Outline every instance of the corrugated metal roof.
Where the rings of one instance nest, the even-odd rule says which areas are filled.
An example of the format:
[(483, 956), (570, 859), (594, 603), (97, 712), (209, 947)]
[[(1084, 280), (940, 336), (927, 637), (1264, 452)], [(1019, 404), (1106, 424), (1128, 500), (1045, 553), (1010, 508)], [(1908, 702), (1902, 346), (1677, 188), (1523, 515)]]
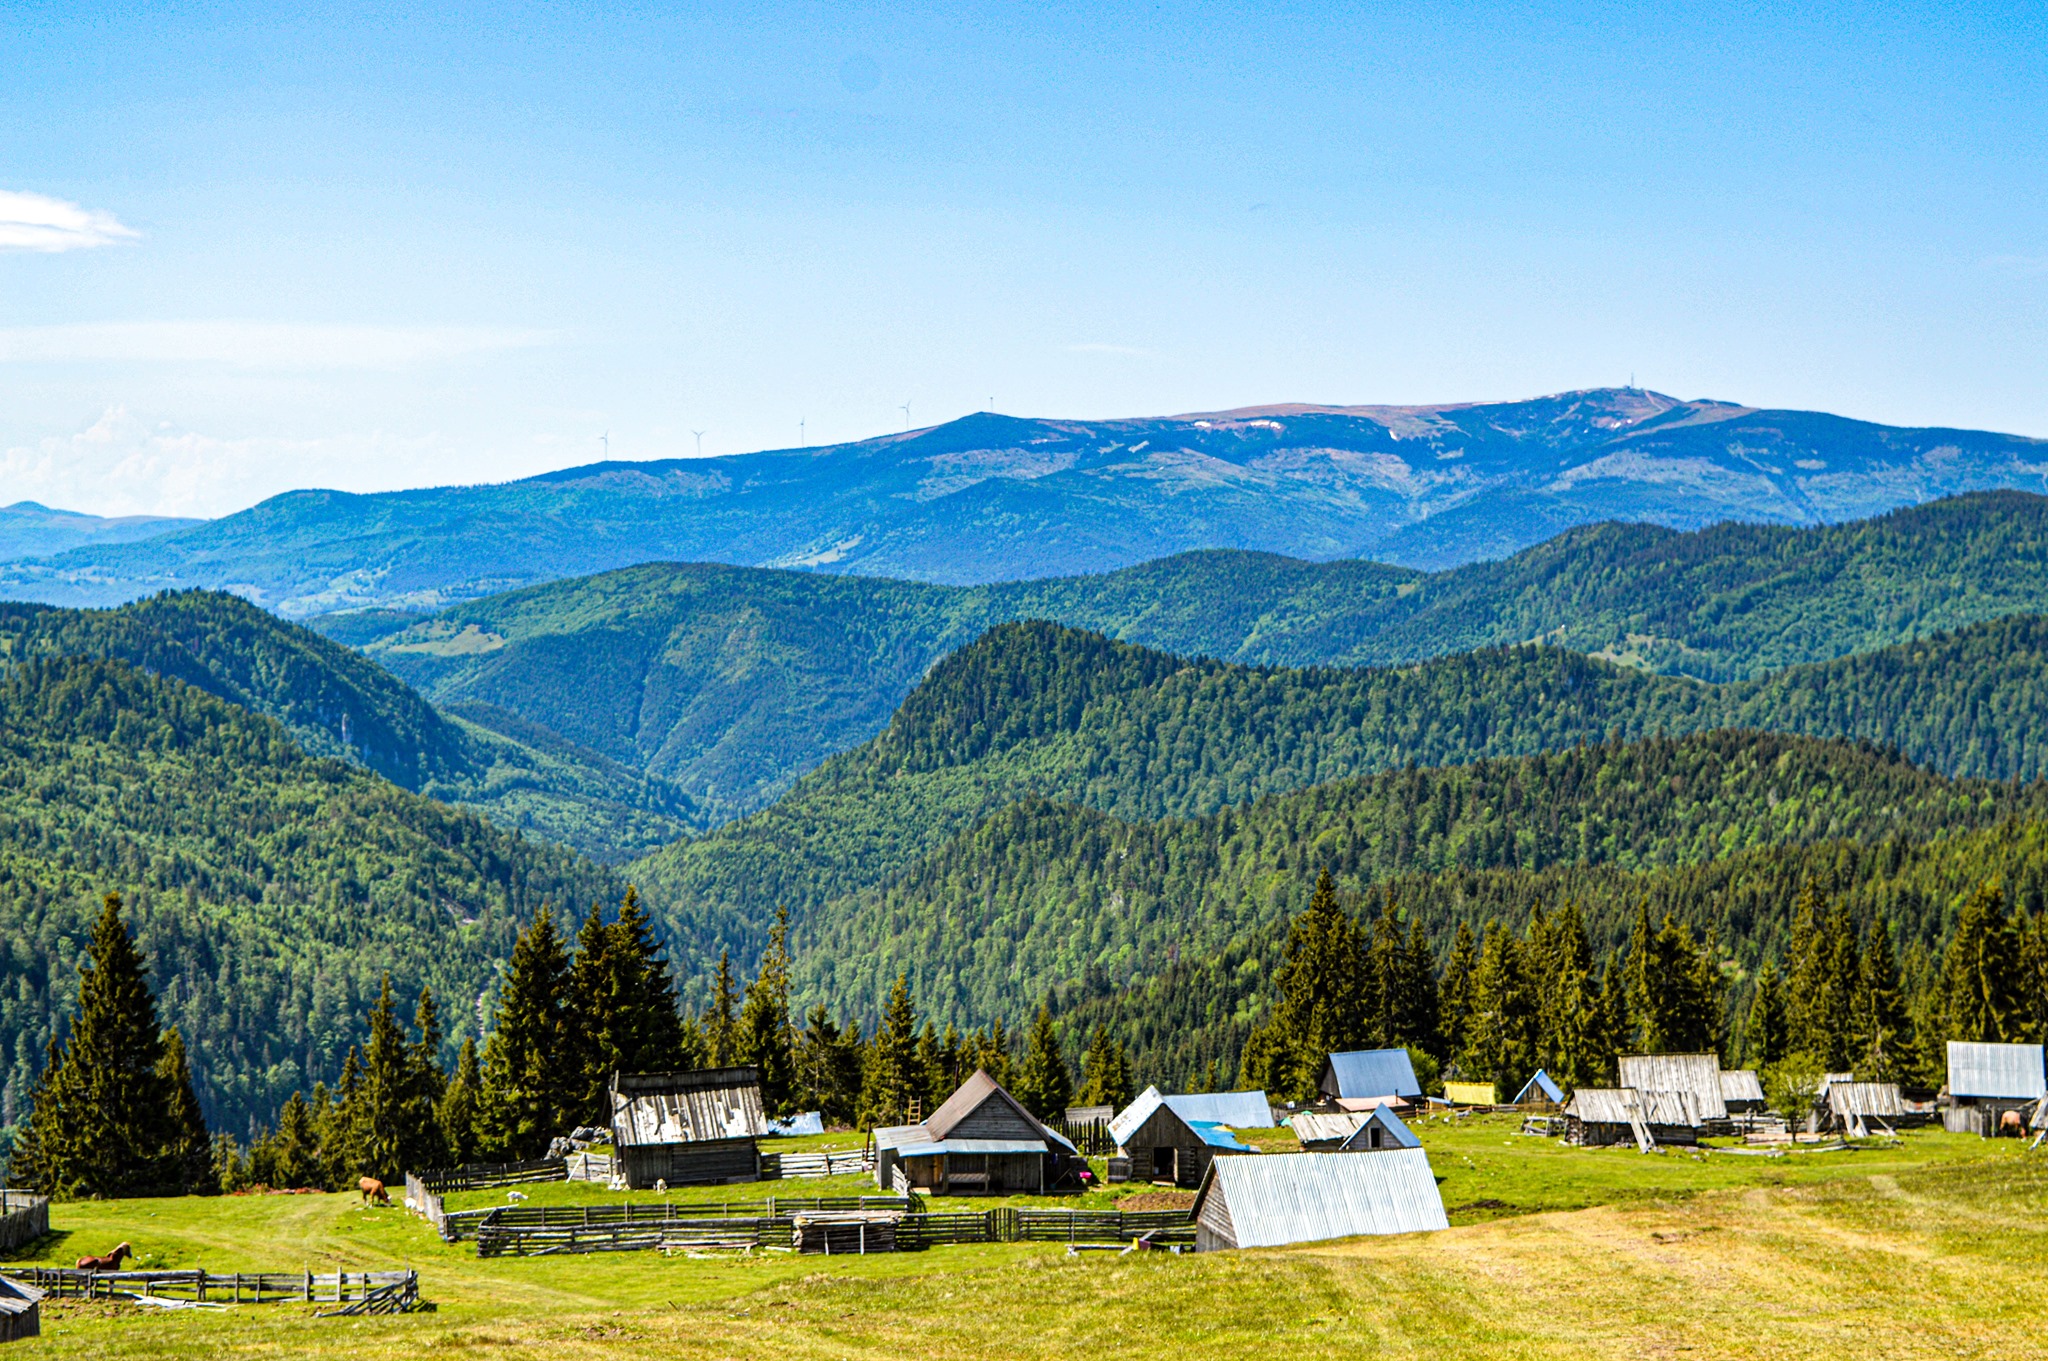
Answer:
[(1739, 1101), (1762, 1103), (1766, 1099), (1757, 1073), (1753, 1070), (1722, 1070), (1719, 1075), (1719, 1083), (1724, 1103)]
[[(1342, 1147), (1345, 1152), (1386, 1151), (1391, 1148), (1420, 1148), (1420, 1138), (1390, 1110), (1383, 1107), (1369, 1114), (1364, 1124), (1343, 1143)], [(1376, 1126), (1381, 1135), (1381, 1148), (1373, 1149), (1371, 1140)]]
[(1128, 1140), (1164, 1102), (1165, 1098), (1156, 1086), (1149, 1086), (1108, 1123), (1108, 1131), (1119, 1147), (1125, 1145)]
[(1899, 1085), (1890, 1083), (1835, 1082), (1827, 1089), (1827, 1102), (1832, 1113), (1838, 1116), (1867, 1116), (1890, 1117), (1907, 1115), (1907, 1109)]
[(951, 1155), (1003, 1155), (1026, 1154), (1045, 1155), (1048, 1151), (1046, 1144), (1039, 1141), (976, 1139), (950, 1139), (941, 1141), (912, 1144), (898, 1147), (895, 1151), (899, 1158), (925, 1157)]
[(2048, 1093), (2048, 1082), (2044, 1082), (2044, 1050), (2038, 1045), (2004, 1044), (1951, 1041), (1947, 1043), (1949, 1092), (1951, 1096), (2018, 1100), (2039, 1098)]
[(799, 1113), (784, 1117), (768, 1120), (764, 1132), (773, 1135), (788, 1137), (823, 1134), (824, 1130), (821, 1112), (812, 1111)]
[(1218, 1158), (1210, 1165), (1193, 1210), (1199, 1222), (1206, 1200), (1220, 1191), (1228, 1210), (1233, 1238), (1239, 1248), (1278, 1246), (1347, 1237), (1441, 1230), (1449, 1225), (1425, 1151), (1417, 1148), (1393, 1150), (1372, 1156), (1314, 1152), (1246, 1158)]
[(612, 1083), (612, 1129), (619, 1146), (650, 1145), (738, 1137), (757, 1137), (766, 1132), (756, 1068), (725, 1068), (671, 1073), (615, 1074)]
[(1564, 1100), (1562, 1090), (1546, 1072), (1539, 1069), (1529, 1080), (1517, 1095), (1514, 1104), (1519, 1104), (1540, 1099), (1560, 1103)]
[(1405, 1049), (1394, 1048), (1330, 1054), (1326, 1062), (1326, 1071), (1334, 1074), (1337, 1086), (1336, 1095), (1343, 1097), (1402, 1096), (1421, 1097), (1422, 1089), (1415, 1077), (1410, 1057)]
[(875, 1127), (870, 1134), (877, 1149), (900, 1149), (910, 1145), (932, 1143), (934, 1138), (924, 1124), (901, 1126)]
[(1721, 1092), (1719, 1059), (1713, 1054), (1622, 1055), (1619, 1060), (1620, 1087), (1645, 1092), (1686, 1092), (1697, 1120), (1717, 1120), (1727, 1118), (1727, 1108)]
[(1224, 1125), (1206, 1121), (1188, 1121), (1188, 1126), (1206, 1146), (1236, 1152), (1257, 1152), (1254, 1148), (1240, 1141)]
[(1579, 1088), (1564, 1113), (1586, 1123), (1625, 1124), (1630, 1123), (1629, 1106), (1634, 1103), (1646, 1124), (1669, 1126), (1697, 1126), (1700, 1122), (1689, 1093), (1681, 1091), (1660, 1091), (1644, 1092), (1629, 1088), (1615, 1089)]
[(1274, 1122), (1266, 1093), (1261, 1090), (1191, 1094), (1168, 1094), (1164, 1099), (1166, 1104), (1185, 1121), (1215, 1123), (1234, 1129), (1273, 1128)]
[(1289, 1123), (1297, 1138), (1304, 1144), (1328, 1141), (1336, 1143), (1348, 1138), (1370, 1119), (1374, 1112), (1340, 1112), (1332, 1113), (1302, 1112), (1291, 1117)]

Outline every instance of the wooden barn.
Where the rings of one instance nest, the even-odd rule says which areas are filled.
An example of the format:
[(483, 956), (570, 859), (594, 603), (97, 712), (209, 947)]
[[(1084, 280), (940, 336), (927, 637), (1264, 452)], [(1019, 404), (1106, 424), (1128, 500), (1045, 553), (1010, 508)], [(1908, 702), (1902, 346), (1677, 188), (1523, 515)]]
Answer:
[(1257, 1152), (1230, 1133), (1233, 1128), (1272, 1128), (1271, 1107), (1263, 1091), (1174, 1095), (1165, 1095), (1150, 1087), (1108, 1123), (1121, 1157), (1128, 1160), (1128, 1178), (1194, 1188), (1200, 1184), (1210, 1162), (1220, 1154), (1241, 1154)]
[(1619, 1058), (1619, 1087), (1645, 1094), (1672, 1092), (1685, 1093), (1695, 1129), (1709, 1122), (1728, 1120), (1728, 1110), (1722, 1091), (1720, 1062), (1714, 1054), (1659, 1054), (1655, 1055), (1624, 1055)]
[(985, 1072), (977, 1070), (926, 1121), (913, 1125), (874, 1129), (877, 1184), (884, 1190), (911, 1190), (939, 1195), (1043, 1193), (1057, 1184), (1078, 1152), (1067, 1139), (1041, 1122)]
[(1218, 1159), (1212, 1162), (1198, 1192), (1194, 1212), (1197, 1251), (1289, 1245), (1362, 1235), (1384, 1235), (1447, 1229), (1448, 1221), (1426, 1153), (1419, 1147), (1398, 1149), (1372, 1156), (1317, 1152)]
[(1319, 1083), (1320, 1094), (1328, 1100), (1386, 1097), (1393, 1097), (1405, 1103), (1420, 1103), (1424, 1094), (1415, 1076), (1409, 1054), (1402, 1048), (1333, 1053), (1327, 1056)]
[(38, 1336), (40, 1332), (40, 1305), (45, 1293), (37, 1288), (0, 1275), (0, 1343), (22, 1340)]
[(1910, 1114), (1899, 1086), (1893, 1083), (1871, 1083), (1849, 1081), (1831, 1083), (1827, 1086), (1825, 1118), (1830, 1126), (1857, 1138), (1867, 1137), (1872, 1122), (1888, 1133)]
[(1731, 1116), (1759, 1114), (1766, 1109), (1767, 1102), (1757, 1073), (1753, 1070), (1722, 1070), (1718, 1076), (1724, 1105)]
[(680, 1072), (614, 1074), (610, 1089), (617, 1169), (631, 1189), (651, 1189), (658, 1181), (670, 1186), (747, 1182), (760, 1180), (759, 1138), (767, 1132), (756, 1068), (733, 1067)]
[(1634, 1089), (1603, 1089), (1579, 1088), (1565, 1109), (1567, 1143), (1589, 1146), (1649, 1142), (1657, 1144), (1697, 1145), (1700, 1121), (1689, 1093), (1682, 1091), (1638, 1091)]
[(1293, 1117), (1291, 1124), (1298, 1139), (1305, 1149), (1312, 1151), (1373, 1152), (1420, 1147), (1419, 1139), (1388, 1107), (1382, 1106), (1366, 1112), (1302, 1113)]
[(2048, 1081), (2044, 1081), (2044, 1050), (2038, 1045), (1949, 1041), (1947, 1045), (1949, 1106), (1944, 1115), (1944, 1125), (1952, 1131), (1977, 1133), (1989, 1138), (1999, 1133), (2002, 1118), (2007, 1111), (2021, 1111), (2024, 1124), (2027, 1110), (2048, 1093)]

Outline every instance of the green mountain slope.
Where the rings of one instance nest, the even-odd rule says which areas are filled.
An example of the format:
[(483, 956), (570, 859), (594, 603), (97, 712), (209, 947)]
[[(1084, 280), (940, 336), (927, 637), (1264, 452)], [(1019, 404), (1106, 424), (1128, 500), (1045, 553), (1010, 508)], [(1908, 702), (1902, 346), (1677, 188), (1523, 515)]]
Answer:
[(1728, 681), (1859, 653), (2011, 613), (2048, 610), (2048, 497), (1985, 492), (1850, 524), (1807, 529), (1729, 524), (1686, 534), (1637, 525), (1581, 528), (1510, 559), (1429, 575), (1367, 562), (1308, 563), (1269, 555), (1221, 551), (1182, 555), (1114, 573), (964, 589), (697, 564), (654, 564), (474, 601), (429, 618), (332, 616), (315, 623), (353, 641), (439, 704), (490, 706), (623, 765), (681, 785), (717, 819), (764, 807), (810, 767), (880, 732), (894, 709), (938, 659), (996, 623), (1040, 617), (1183, 655), (1267, 665), (1391, 665), (1536, 638), (1659, 672)]
[(0, 604), (0, 654), (12, 658), (87, 657), (111, 659), (184, 682), (281, 722), (306, 751), (362, 764), (406, 788), (481, 810), (502, 825), (538, 833), (607, 858), (621, 858), (671, 840), (693, 822), (696, 812), (679, 790), (554, 736), (502, 720), (489, 728), (440, 713), (414, 690), (358, 653), (280, 619), (233, 595), (214, 592), (166, 593), (113, 610), (84, 611)]
[[(1088, 982), (1141, 983), (1180, 962), (1241, 951), (1239, 966), (1257, 974), (1260, 957), (1243, 949), (1304, 905), (1317, 869), (1326, 865), (1350, 892), (1402, 875), (1497, 868), (1535, 871), (1578, 863), (1636, 869), (1698, 865), (1749, 849), (1846, 838), (1864, 842), (1987, 826), (2018, 811), (2048, 808), (2048, 786), (1946, 780), (1869, 746), (1725, 730), (1681, 739), (1609, 744), (1444, 770), (1407, 770), (1325, 785), (1202, 818), (1130, 821), (1091, 809), (1037, 799), (1012, 804), (879, 885), (812, 910), (799, 931), (801, 991), (876, 1007), (898, 971), (908, 972), (917, 996), (939, 1021), (1023, 1014), (1050, 988)], [(1724, 938), (1748, 934), (1724, 919)]]
[(570, 851), (528, 841), (343, 762), (307, 754), (283, 726), (170, 677), (147, 674), (119, 661), (61, 658), (18, 660), (0, 674), (0, 951), (7, 985), (0, 992), (0, 1100), (18, 1104), (40, 1062), (52, 1023), (71, 1009), (76, 952), (104, 891), (127, 895), (166, 1018), (185, 1034), (203, 1101), (216, 1124), (237, 1130), (316, 1078), (332, 1080), (385, 971), (406, 996), (431, 983), (452, 1038), (477, 1031), (475, 1005), (520, 926), (546, 901), (577, 911), (619, 892), (618, 880)]
[(874, 741), (825, 763), (771, 808), (648, 857), (632, 869), (687, 936), (738, 943), (744, 954), (775, 904), (803, 912), (884, 882), (919, 855), (1007, 805), (1029, 797), (1056, 798), (1127, 818), (1199, 816), (1265, 796), (1379, 770), (1557, 750), (1577, 744), (1735, 726), (1882, 742), (1949, 775), (2031, 779), (2048, 773), (2048, 617), (2018, 616), (1865, 656), (1788, 670), (1763, 680), (1714, 686), (1649, 674), (1549, 647), (1491, 649), (1409, 667), (1368, 670), (1250, 668), (1176, 658), (1044, 623), (1003, 625), (936, 667)]

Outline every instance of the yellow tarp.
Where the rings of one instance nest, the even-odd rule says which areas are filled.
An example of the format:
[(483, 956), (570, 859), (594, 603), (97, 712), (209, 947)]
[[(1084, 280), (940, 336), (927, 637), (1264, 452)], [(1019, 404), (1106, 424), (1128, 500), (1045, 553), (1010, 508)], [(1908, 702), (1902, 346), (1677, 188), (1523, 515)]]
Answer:
[(1445, 1098), (1452, 1103), (1459, 1105), (1491, 1105), (1498, 1104), (1494, 1085), (1490, 1084), (1455, 1082), (1446, 1082), (1445, 1087)]

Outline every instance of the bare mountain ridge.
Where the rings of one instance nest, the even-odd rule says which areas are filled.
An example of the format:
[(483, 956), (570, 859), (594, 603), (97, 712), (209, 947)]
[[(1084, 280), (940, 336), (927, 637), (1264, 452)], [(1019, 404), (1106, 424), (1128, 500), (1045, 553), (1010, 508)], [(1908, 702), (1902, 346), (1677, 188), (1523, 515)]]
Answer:
[(292, 492), (218, 521), (133, 544), (91, 547), (0, 569), (0, 594), (55, 603), (104, 605), (168, 587), (227, 588), (294, 617), (369, 606), (423, 609), (546, 581), (661, 559), (796, 568), (960, 585), (1105, 571), (1200, 548), (1254, 549), (1312, 560), (1363, 557), (1426, 569), (1503, 556), (1579, 524), (1618, 519), (1689, 529), (1724, 520), (1806, 525), (1852, 519), (1962, 491), (2003, 487), (2048, 492), (2048, 444), (2025, 437), (1963, 430), (1891, 428), (1819, 413), (1772, 411), (1630, 389), (1599, 389), (1520, 402), (1391, 407), (1272, 406), (1154, 418), (1070, 422), (978, 414), (942, 425), (848, 444), (716, 458), (589, 464), (511, 483), (364, 495)]

